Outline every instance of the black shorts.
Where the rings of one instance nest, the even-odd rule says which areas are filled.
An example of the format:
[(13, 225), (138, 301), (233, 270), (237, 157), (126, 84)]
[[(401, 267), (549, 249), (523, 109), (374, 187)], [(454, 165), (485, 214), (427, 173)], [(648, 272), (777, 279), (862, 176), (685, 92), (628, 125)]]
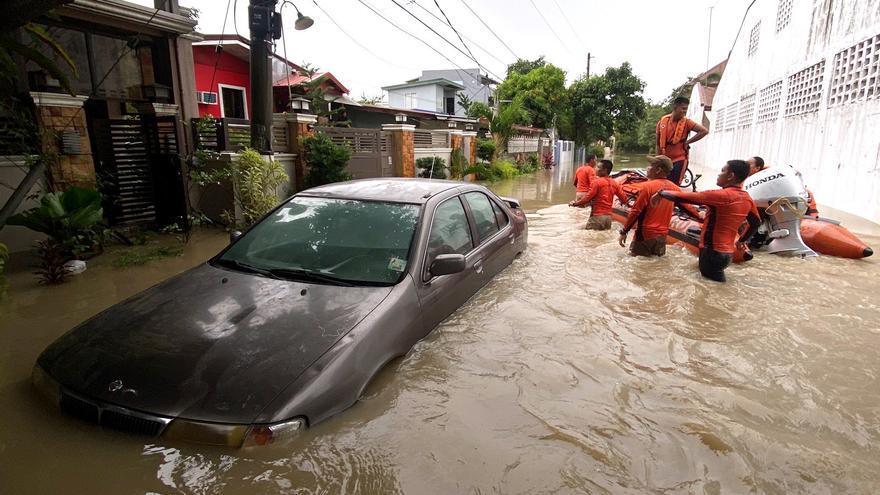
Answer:
[(732, 254), (726, 253), (720, 253), (714, 250), (707, 248), (701, 248), (699, 256), (699, 268), (702, 275), (706, 278), (719, 282), (726, 282), (724, 270), (730, 263), (732, 259)]
[(680, 185), (687, 167), (686, 166), (686, 160), (681, 160), (673, 163), (673, 167), (669, 174), (667, 178), (676, 185)]
[(650, 239), (634, 239), (630, 245), (630, 253), (635, 256), (661, 256), (665, 255), (666, 249), (666, 236), (661, 236)]

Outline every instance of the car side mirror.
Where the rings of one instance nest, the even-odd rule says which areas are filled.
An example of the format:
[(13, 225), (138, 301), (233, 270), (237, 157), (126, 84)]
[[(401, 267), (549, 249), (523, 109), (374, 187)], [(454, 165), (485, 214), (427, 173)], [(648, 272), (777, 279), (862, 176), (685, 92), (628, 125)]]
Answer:
[(465, 270), (466, 266), (465, 256), (460, 254), (443, 254), (435, 257), (430, 266), (429, 271), (432, 276), (439, 276), (459, 273)]
[(242, 232), (237, 230), (230, 232), (229, 236), (229, 240), (230, 244), (234, 242), (239, 238), (242, 236)]

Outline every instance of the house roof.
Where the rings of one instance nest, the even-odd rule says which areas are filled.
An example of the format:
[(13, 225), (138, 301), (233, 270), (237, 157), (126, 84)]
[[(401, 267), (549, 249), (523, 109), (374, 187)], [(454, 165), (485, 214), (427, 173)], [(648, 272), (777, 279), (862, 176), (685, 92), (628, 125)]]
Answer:
[(464, 90), (466, 87), (461, 84), (445, 78), (437, 78), (433, 79), (421, 81), (417, 80), (408, 82), (401, 84), (386, 86), (380, 89), (386, 90), (405, 89), (403, 88), (431, 85), (438, 85), (460, 90)]
[(540, 134), (544, 132), (544, 129), (530, 126), (517, 125), (513, 125), (512, 128), (518, 131), (531, 134)]
[[(221, 45), (223, 48), (223, 52), (227, 53), (240, 59), (249, 62), (250, 54), (250, 41), (244, 37), (234, 34), (203, 34), (203, 41), (193, 42), (192, 46), (214, 46)], [(273, 57), (282, 62), (287, 64), (292, 68), (298, 71), (304, 69), (295, 63), (288, 60), (278, 54), (272, 53)]]
[(440, 112), (433, 112), (428, 110), (406, 109), (378, 105), (360, 104), (358, 108), (368, 112), (392, 114), (403, 114), (414, 117), (431, 117), (437, 120), (449, 120), (457, 122), (472, 123), (477, 123), (479, 119), (451, 115)]
[(728, 60), (726, 59), (713, 66), (704, 72), (692, 78), (689, 82), (705, 81), (710, 75), (714, 74), (723, 75), (724, 71), (725, 71)]
[(273, 83), (274, 87), (298, 86), (314, 80), (319, 80), (325, 78), (338, 88), (342, 94), (347, 94), (350, 92), (331, 72), (325, 72), (320, 74), (316, 74), (311, 77), (298, 73), (293, 73), (278, 80)]
[(704, 107), (711, 108), (712, 104), (717, 88), (713, 87), (708, 87), (698, 83), (699, 92), (700, 98), (700, 102)]
[(61, 6), (57, 13), (66, 16), (123, 29), (135, 29), (139, 32), (154, 32), (171, 33), (181, 35), (190, 35), (198, 22), (183, 14), (188, 13), (189, 9), (181, 8), (181, 14), (173, 13), (148, 7), (124, 0), (73, 0)]

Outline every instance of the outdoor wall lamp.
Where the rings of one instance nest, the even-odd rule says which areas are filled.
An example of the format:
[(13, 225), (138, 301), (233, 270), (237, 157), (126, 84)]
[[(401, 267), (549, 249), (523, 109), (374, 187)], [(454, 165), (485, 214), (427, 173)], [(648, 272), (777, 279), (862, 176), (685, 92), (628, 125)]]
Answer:
[(313, 25), (314, 21), (311, 17), (303, 15), (299, 10), (294, 3), (289, 1), (290, 0), (285, 0), (282, 5), (288, 4), (292, 5), (295, 9), (297, 13), (297, 19), (295, 22), (294, 26), (296, 30), (303, 30), (307, 29)]
[(395, 113), (395, 121), (399, 123), (403, 123), (407, 121), (407, 117), (406, 115), (401, 113), (397, 113), (396, 115)]
[(450, 121), (452, 120), (448, 121), (448, 128), (455, 128), (457, 127), (457, 123), (454, 121)]
[(308, 112), (310, 108), (310, 104), (309, 100), (305, 98), (300, 96), (290, 100), (290, 107), (293, 112), (298, 113), (304, 113)]
[(474, 124), (469, 123), (465, 124), (465, 129), (466, 131), (470, 131), (473, 130), (473, 125)]

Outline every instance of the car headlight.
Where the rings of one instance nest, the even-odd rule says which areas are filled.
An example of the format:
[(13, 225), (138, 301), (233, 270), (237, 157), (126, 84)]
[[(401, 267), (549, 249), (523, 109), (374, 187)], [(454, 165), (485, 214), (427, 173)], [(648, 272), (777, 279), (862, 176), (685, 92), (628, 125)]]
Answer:
[(60, 401), (61, 393), (59, 384), (38, 364), (35, 364), (32, 371), (32, 383), (39, 393), (48, 399), (53, 405), (58, 406), (60, 405)]
[(166, 428), (163, 434), (164, 438), (202, 444), (236, 447), (262, 445), (270, 444), (283, 439), (290, 438), (305, 427), (305, 422), (301, 417), (293, 420), (270, 424), (242, 425), (199, 422), (182, 419), (174, 419)]

